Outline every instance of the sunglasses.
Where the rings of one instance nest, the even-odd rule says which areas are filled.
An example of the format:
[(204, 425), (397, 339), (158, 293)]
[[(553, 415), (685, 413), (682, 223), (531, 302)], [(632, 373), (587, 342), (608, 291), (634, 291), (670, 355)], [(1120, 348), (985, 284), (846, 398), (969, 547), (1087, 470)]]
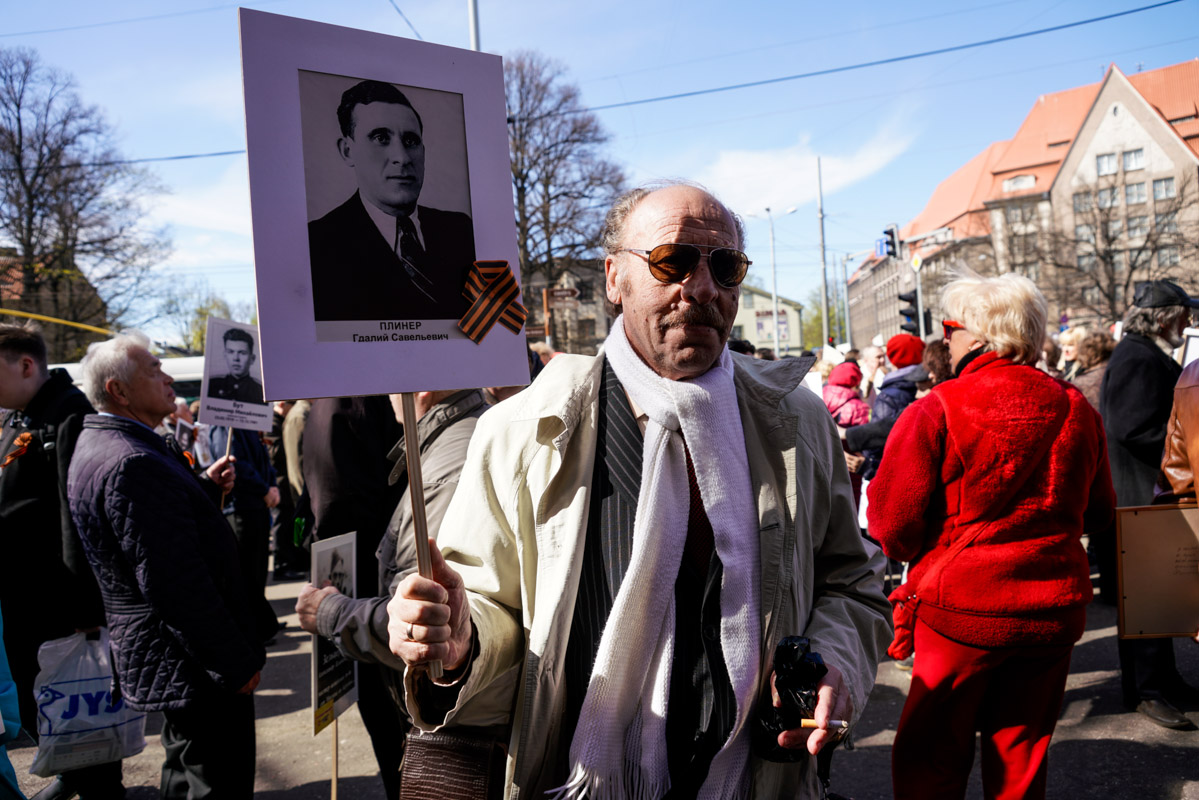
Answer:
[(703, 254), (701, 248), (707, 250), (709, 269), (714, 281), (724, 288), (736, 288), (744, 279), (751, 262), (744, 252), (730, 248), (677, 243), (659, 245), (650, 250), (626, 248), (618, 252), (629, 252), (646, 257), (651, 274), (662, 283), (680, 283), (690, 276), (696, 269)]
[(943, 320), (943, 329), (944, 339), (949, 340), (952, 336), (954, 331), (959, 330), (964, 330), (965, 326), (958, 322), (951, 320)]

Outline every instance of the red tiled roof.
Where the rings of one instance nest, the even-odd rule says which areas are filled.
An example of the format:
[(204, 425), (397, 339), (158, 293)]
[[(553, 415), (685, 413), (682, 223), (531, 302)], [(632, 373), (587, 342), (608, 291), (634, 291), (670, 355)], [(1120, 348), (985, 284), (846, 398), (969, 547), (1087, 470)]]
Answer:
[[(1199, 57), (1186, 62), (1127, 76), (1129, 81), (1162, 116), (1167, 121), (1189, 117), (1199, 116)], [(1199, 119), (1172, 125), (1194, 152), (1199, 153)]]
[(943, 227), (952, 227), (955, 238), (988, 235), (990, 228), (983, 204), (991, 189), (993, 166), (1003, 155), (1010, 142), (997, 142), (990, 145), (938, 185), (922, 212), (901, 229), (900, 236), (903, 240), (913, 239)]

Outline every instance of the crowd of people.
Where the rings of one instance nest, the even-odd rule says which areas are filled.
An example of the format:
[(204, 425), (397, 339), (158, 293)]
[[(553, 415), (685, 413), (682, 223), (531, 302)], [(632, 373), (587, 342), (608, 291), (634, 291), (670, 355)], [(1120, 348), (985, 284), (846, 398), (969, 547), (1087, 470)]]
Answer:
[[(896, 798), (962, 798), (981, 732), (983, 786), (988, 797), (1041, 797), (1073, 647), (1082, 635), (1095, 561), (1104, 602), (1114, 602), (1116, 506), (1195, 500), (1190, 451), (1199, 447), (1199, 365), (1183, 371), (1171, 357), (1198, 302), (1167, 280), (1140, 286), (1116, 340), (1107, 330), (1071, 328), (1047, 338), (1047, 301), (1027, 277), (962, 274), (943, 289), (943, 335), (930, 343), (905, 333), (859, 351), (781, 357), (729, 338), (747, 265), (741, 221), (703, 188), (666, 182), (629, 191), (609, 211), (602, 236), (611, 331), (597, 358), (529, 349), (530, 385), (417, 393), (406, 414), (400, 395), (277, 402), (270, 434), (199, 425), (143, 336), (124, 333), (88, 349), (80, 391), (63, 371), (49, 371), (42, 336), (28, 326), (0, 325), (0, 405), (8, 410), (0, 443), (0, 517), (13, 571), (1, 585), (0, 699), (6, 740), (22, 727), (36, 738), (37, 649), (46, 641), (107, 625), (112, 641), (113, 693), (135, 710), (162, 712), (163, 798), (251, 797), (255, 770), (254, 692), (281, 624), (264, 595), (272, 560), (276, 581), (308, 578), (308, 544), (354, 530), (357, 596), (309, 581), (295, 602), (300, 625), (358, 661), (358, 703), (387, 796), (557, 797), (825, 797), (831, 756), (863, 710), (885, 652), (913, 673), (892, 751)], [(1183, 729), (1196, 692), (1178, 675), (1169, 638), (1119, 642), (1125, 703), (1158, 725)], [(63, 772), (39, 797), (123, 798), (120, 760)], [(406, 453), (418, 448), (432, 574), (421, 576)], [(807, 653), (808, 684), (791, 685), (792, 653)], [(0, 758), (0, 789), (20, 796), (6, 758)], [(885, 590), (884, 577), (903, 565), (904, 578)]]

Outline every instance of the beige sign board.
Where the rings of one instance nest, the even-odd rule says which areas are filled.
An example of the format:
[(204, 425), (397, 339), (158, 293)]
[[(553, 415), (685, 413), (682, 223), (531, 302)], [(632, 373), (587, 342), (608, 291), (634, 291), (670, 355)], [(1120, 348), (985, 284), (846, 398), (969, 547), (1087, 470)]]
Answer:
[(1119, 578), (1118, 618), (1120, 638), (1193, 637), (1199, 629), (1199, 506), (1162, 505), (1118, 508), (1117, 535)]

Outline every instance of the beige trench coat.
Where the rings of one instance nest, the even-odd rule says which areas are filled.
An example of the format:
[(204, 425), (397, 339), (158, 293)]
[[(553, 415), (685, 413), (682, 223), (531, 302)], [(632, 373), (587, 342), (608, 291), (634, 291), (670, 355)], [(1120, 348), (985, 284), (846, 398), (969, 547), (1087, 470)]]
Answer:
[[(435, 730), (442, 726), (503, 724), (515, 708), (509, 751), (507, 797), (543, 798), (560, 748), (570, 748), (570, 739), (560, 728), (564, 705), (564, 661), (581, 565), (596, 442), (596, 420), (601, 358), (561, 355), (554, 359), (531, 387), (487, 412), (480, 420), (438, 542), (448, 562), (464, 577), (480, 648), (454, 707), (441, 725), (425, 719), (415, 699), (412, 670), (405, 677), (408, 710), (419, 729)], [(882, 552), (861, 536), (838, 433), (821, 399), (798, 385), (806, 370), (796, 358), (770, 362), (734, 356), (735, 384), (760, 522), (762, 630), (760, 692), (767, 693), (774, 645), (786, 635), (806, 635), (823, 658), (841, 671), (859, 715), (873, 684), (880, 651), (890, 639), (890, 608), (881, 588)], [(814, 758), (794, 765), (754, 760), (751, 765), (754, 798), (817, 797)]]

